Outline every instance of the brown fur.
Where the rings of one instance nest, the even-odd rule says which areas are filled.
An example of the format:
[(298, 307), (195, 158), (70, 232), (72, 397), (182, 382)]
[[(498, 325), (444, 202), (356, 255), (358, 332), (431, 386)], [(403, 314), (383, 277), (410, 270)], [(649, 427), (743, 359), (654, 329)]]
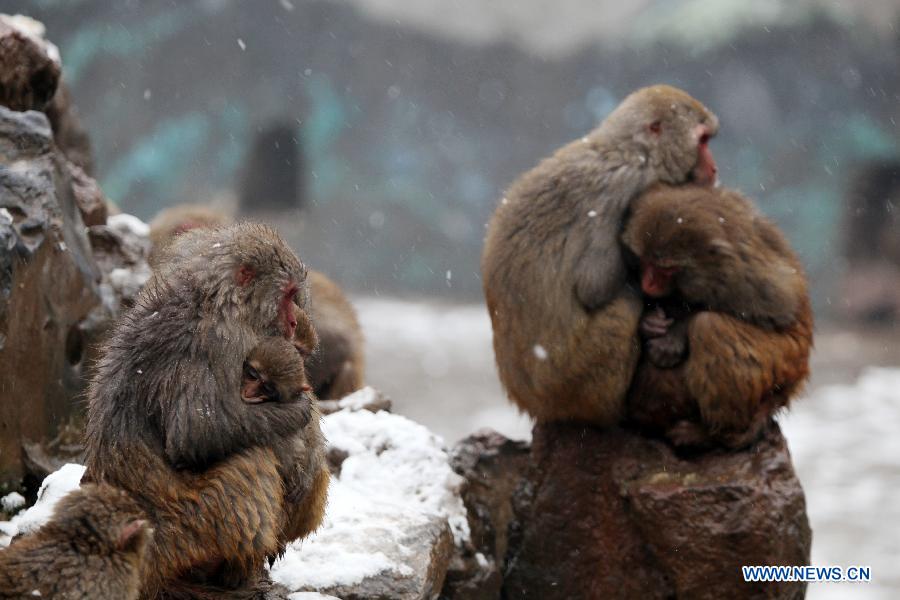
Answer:
[(0, 598), (17, 599), (40, 597), (64, 600), (137, 600), (141, 588), (143, 567), (152, 535), (144, 513), (128, 494), (106, 485), (85, 485), (59, 501), (50, 520), (38, 530), (14, 541), (10, 547), (0, 551)]
[(213, 228), (228, 225), (232, 220), (222, 212), (207, 206), (195, 204), (186, 204), (167, 208), (159, 212), (150, 223), (150, 239), (152, 244), (151, 265), (158, 258), (158, 254), (176, 237), (182, 233), (197, 228)]
[[(654, 86), (633, 92), (593, 133), (562, 148), (513, 183), (490, 222), (482, 258), (484, 291), (493, 326), (495, 352), (500, 378), (513, 402), (540, 422), (578, 419), (605, 426), (619, 421), (624, 413), (625, 396), (639, 357), (639, 346), (635, 333), (641, 312), (641, 299), (627, 288), (619, 235), (626, 210), (633, 199), (655, 182), (684, 183), (699, 164), (701, 154), (696, 131), (703, 126), (710, 137), (717, 133), (718, 119), (694, 98), (670, 86)], [(654, 136), (649, 126), (661, 122), (661, 132)]]
[(320, 272), (310, 271), (309, 278), (311, 305), (311, 316), (320, 340), (318, 351), (307, 359), (307, 373), (318, 397), (324, 400), (341, 398), (363, 387), (365, 363), (363, 334), (354, 308), (338, 285)]
[(630, 393), (629, 412), (632, 420), (643, 427), (665, 433), (676, 443), (688, 445), (703, 444), (707, 437), (729, 446), (742, 446), (754, 440), (776, 410), (786, 406), (801, 388), (809, 373), (808, 361), (812, 343), (813, 321), (803, 268), (781, 232), (748, 201), (735, 192), (694, 187), (660, 188), (646, 194), (633, 204), (633, 213), (622, 236), (627, 247), (643, 260), (680, 269), (673, 280), (678, 301), (695, 308), (674, 329), (676, 336), (681, 325), (687, 338), (687, 358), (674, 368), (659, 368), (647, 359), (641, 361)]
[[(307, 384), (302, 361), (297, 361), (297, 353), (293, 346), (278, 337), (263, 341), (251, 351), (246, 362), (256, 370), (260, 379), (274, 386), (279, 402), (288, 398), (302, 396), (304, 400), (303, 409), (308, 415), (307, 423), (299, 434), (277, 445), (275, 451), (285, 488), (285, 516), (279, 538), (282, 550), (287, 543), (306, 536), (318, 527), (323, 519), (330, 475), (326, 464), (324, 439), (320, 429), (320, 417), (315, 396), (306, 392)], [(313, 329), (308, 327), (309, 333), (303, 334), (304, 327), (298, 326), (296, 338), (308, 339)]]
[[(284, 485), (274, 448), (297, 435), (308, 423), (310, 417), (292, 403), (246, 404), (240, 394), (243, 361), (259, 342), (270, 336), (295, 337), (286, 320), (307, 303), (304, 267), (273, 230), (259, 225), (243, 224), (212, 230), (195, 229), (181, 235), (163, 251), (153, 276), (137, 298), (134, 307), (120, 319), (97, 366), (90, 389), (86, 446), (87, 478), (112, 483), (130, 492), (140, 501), (157, 528), (152, 578), (161, 584), (174, 577), (233, 588), (256, 578), (266, 559), (280, 550), (285, 498)], [(287, 292), (298, 287), (296, 298)]]
[[(317, 351), (307, 358), (306, 366), (308, 376), (318, 398), (325, 400), (341, 398), (364, 387), (365, 358), (363, 333), (354, 308), (339, 285), (320, 272), (310, 270), (308, 277), (311, 300), (309, 311), (320, 340)], [(190, 229), (215, 227), (231, 222), (231, 218), (219, 211), (202, 205), (181, 205), (161, 211), (152, 221), (150, 235), (153, 247), (150, 263), (155, 263), (159, 252), (178, 235)]]

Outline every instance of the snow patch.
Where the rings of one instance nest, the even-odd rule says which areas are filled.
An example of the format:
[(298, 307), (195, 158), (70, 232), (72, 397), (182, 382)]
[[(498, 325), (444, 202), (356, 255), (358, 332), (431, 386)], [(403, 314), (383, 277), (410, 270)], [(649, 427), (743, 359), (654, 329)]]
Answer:
[(123, 235), (131, 234), (140, 237), (148, 237), (150, 232), (149, 225), (133, 215), (122, 213), (109, 216), (107, 220), (107, 226), (119, 233)]
[[(331, 446), (349, 453), (342, 465), (340, 476), (332, 478), (324, 523), (316, 533), (289, 546), (284, 557), (276, 562), (271, 569), (271, 578), (291, 589), (321, 589), (358, 584), (366, 578), (391, 570), (400, 576), (412, 576), (412, 569), (401, 560), (393, 559), (377, 549), (392, 547), (409, 556), (413, 551), (402, 544), (417, 526), (426, 524), (436, 516), (447, 519), (457, 545), (469, 539), (469, 528), (460, 494), (463, 479), (452, 471), (442, 440), (424, 427), (403, 417), (385, 412), (352, 411), (348, 408), (322, 418), (322, 429)], [(372, 392), (364, 389), (345, 399), (355, 404)]]
[(61, 498), (79, 487), (85, 468), (79, 464), (69, 463), (46, 477), (38, 491), (36, 503), (27, 510), (13, 517), (10, 521), (0, 522), (0, 547), (8, 545), (12, 537), (32, 531), (40, 527), (51, 517), (56, 504)]
[(9, 513), (15, 511), (24, 506), (25, 502), (25, 498), (17, 492), (11, 492), (0, 499), (0, 506), (2, 506), (3, 510)]

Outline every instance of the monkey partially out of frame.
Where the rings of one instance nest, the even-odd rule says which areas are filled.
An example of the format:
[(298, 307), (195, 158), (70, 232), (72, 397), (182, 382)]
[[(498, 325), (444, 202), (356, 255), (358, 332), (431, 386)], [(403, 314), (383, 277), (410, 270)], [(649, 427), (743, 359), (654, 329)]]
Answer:
[(655, 183), (712, 185), (716, 180), (716, 166), (707, 143), (718, 131), (718, 117), (684, 91), (663, 84), (632, 92), (592, 133), (563, 147), (512, 183), (490, 221), (482, 257), (483, 286), (493, 329), (493, 341), (500, 379), (512, 401), (539, 422), (577, 420), (604, 426), (619, 423), (625, 412), (625, 397), (641, 351), (635, 333), (642, 308), (640, 297), (628, 288), (619, 237), (626, 212), (633, 199)]
[(809, 375), (808, 361), (812, 344), (813, 322), (805, 277), (800, 262), (778, 228), (758, 212), (751, 202), (733, 191), (692, 186), (675, 188), (659, 186), (636, 200), (621, 239), (638, 261), (639, 285), (650, 303), (639, 327), (645, 349), (629, 395), (629, 418), (640, 427), (666, 435), (675, 445), (694, 446), (713, 443), (737, 448), (753, 442), (778, 409), (787, 406)]
[(142, 575), (152, 534), (148, 520), (138, 504), (127, 493), (107, 485), (86, 485), (62, 498), (57, 504), (49, 521), (36, 531), (14, 541), (10, 547), (0, 550), (0, 599), (51, 598), (62, 600), (137, 600), (143, 585)]

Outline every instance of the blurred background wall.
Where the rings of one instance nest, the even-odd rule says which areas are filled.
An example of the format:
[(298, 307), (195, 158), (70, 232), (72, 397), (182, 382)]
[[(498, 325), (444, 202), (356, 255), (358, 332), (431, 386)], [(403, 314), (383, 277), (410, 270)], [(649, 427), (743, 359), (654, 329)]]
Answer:
[[(485, 223), (506, 184), (553, 149), (591, 129), (630, 89), (662, 81), (686, 88), (720, 114), (724, 127), (713, 145), (724, 183), (750, 194), (782, 225), (808, 265), (819, 315), (829, 315), (841, 301), (840, 278), (845, 272), (842, 218), (849, 189), (860, 171), (883, 164), (895, 188), (900, 150), (900, 5), (894, 0), (671, 0), (545, 0), (526, 2), (519, 0), (195, 0), (5, 0), (3, 11), (27, 13), (44, 22), (61, 51), (65, 75), (94, 144), (98, 177), (106, 194), (126, 211), (148, 219), (165, 206), (185, 202), (216, 202), (248, 212), (288, 206), (290, 213), (278, 221), (306, 260), (357, 292), (480, 298), (479, 257)], [(895, 218), (888, 234), (897, 234), (895, 200), (885, 195), (864, 210), (877, 225)]]

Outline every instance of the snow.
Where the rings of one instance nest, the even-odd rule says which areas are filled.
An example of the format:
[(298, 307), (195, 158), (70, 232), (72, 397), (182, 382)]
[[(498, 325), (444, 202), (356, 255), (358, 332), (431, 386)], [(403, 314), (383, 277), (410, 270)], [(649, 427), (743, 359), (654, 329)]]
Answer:
[(46, 29), (43, 23), (28, 16), (19, 14), (15, 15), (11, 15), (0, 13), (0, 18), (4, 23), (13, 28), (39, 45), (50, 59), (61, 66), (61, 59), (58, 47), (46, 39)]
[(11, 492), (0, 499), (0, 506), (2, 506), (3, 510), (7, 512), (12, 512), (24, 506), (25, 502), (25, 498), (17, 492)]
[(878, 599), (896, 598), (896, 591), (900, 586), (900, 575), (896, 568), (900, 561), (900, 538), (897, 534), (900, 521), (900, 436), (896, 433), (900, 419), (900, 368), (868, 368), (853, 385), (833, 385), (821, 388), (808, 397), (797, 400), (791, 411), (780, 419), (791, 450), (797, 472), (806, 493), (808, 513), (813, 531), (812, 565), (871, 565), (873, 581), (866, 584), (810, 584), (808, 596), (810, 600), (835, 600), (849, 597)]
[(20, 533), (24, 534), (38, 528), (50, 518), (57, 502), (71, 491), (78, 488), (85, 469), (82, 465), (69, 463), (47, 476), (38, 491), (36, 503), (27, 510), (13, 517), (10, 521), (0, 522), (0, 547), (8, 545), (12, 537)]
[[(464, 481), (449, 467), (449, 457), (440, 438), (422, 426), (404, 417), (384, 412), (353, 411), (348, 408), (322, 418), (322, 429), (331, 447), (339, 448), (349, 454), (342, 464), (340, 476), (332, 478), (324, 524), (312, 536), (290, 545), (284, 557), (276, 562), (271, 569), (272, 579), (291, 589), (320, 589), (357, 584), (367, 578), (390, 570), (404, 577), (412, 574), (411, 567), (377, 549), (393, 547), (408, 557), (412, 552), (402, 544), (417, 526), (426, 524), (435, 517), (447, 518), (457, 544), (470, 539), (465, 509), (459, 494)], [(364, 390), (358, 395), (370, 393)]]
[(109, 216), (107, 220), (107, 226), (123, 235), (132, 235), (145, 238), (149, 236), (150, 230), (149, 225), (133, 215), (123, 213)]
[(352, 411), (362, 410), (378, 401), (378, 393), (372, 386), (367, 386), (346, 396), (338, 401), (338, 407), (342, 409), (346, 408)]
[(288, 595), (288, 600), (340, 600), (333, 596), (317, 593), (319, 592), (296, 592)]

